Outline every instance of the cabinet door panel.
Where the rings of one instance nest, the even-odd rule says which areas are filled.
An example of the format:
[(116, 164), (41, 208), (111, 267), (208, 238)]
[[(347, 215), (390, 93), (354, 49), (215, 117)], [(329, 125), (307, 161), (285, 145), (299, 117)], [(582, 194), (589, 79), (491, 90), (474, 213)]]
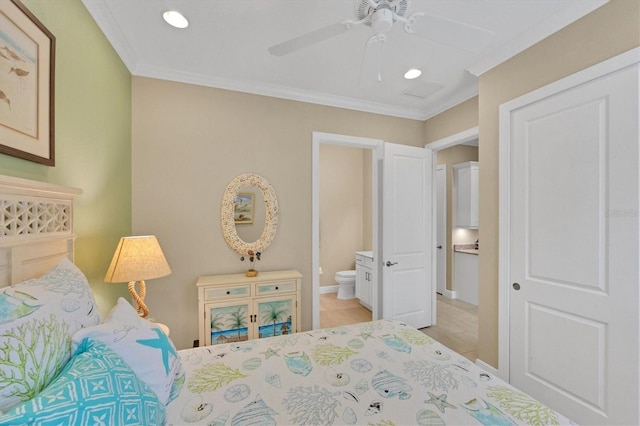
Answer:
[(252, 334), (250, 316), (250, 301), (233, 301), (226, 303), (213, 303), (205, 304), (205, 320), (207, 345), (243, 341), (253, 338)]
[(256, 323), (258, 338), (295, 333), (297, 328), (296, 307), (296, 296), (294, 295), (276, 297), (255, 299), (254, 302), (254, 311), (256, 314)]
[(368, 268), (365, 268), (364, 280), (363, 285), (361, 291), (361, 296), (362, 294), (361, 301), (366, 305), (364, 306), (370, 307), (371, 305), (372, 280), (373, 274), (372, 269)]
[(366, 274), (367, 269), (360, 265), (361, 264), (356, 263), (356, 275), (355, 290), (355, 294), (356, 298), (361, 299), (363, 298), (363, 287), (365, 286)]
[(479, 171), (479, 165), (475, 162), (468, 162), (454, 165), (454, 186), (455, 184), (454, 223), (454, 227), (477, 229), (479, 224), (478, 215), (479, 191), (478, 193)]

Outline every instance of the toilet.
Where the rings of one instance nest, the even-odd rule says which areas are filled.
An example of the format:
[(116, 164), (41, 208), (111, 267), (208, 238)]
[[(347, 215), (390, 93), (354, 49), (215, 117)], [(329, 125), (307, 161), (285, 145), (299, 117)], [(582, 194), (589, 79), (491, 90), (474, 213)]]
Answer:
[(335, 274), (335, 280), (339, 285), (337, 299), (351, 299), (355, 298), (355, 290), (356, 270), (348, 270), (346, 271), (340, 271)]

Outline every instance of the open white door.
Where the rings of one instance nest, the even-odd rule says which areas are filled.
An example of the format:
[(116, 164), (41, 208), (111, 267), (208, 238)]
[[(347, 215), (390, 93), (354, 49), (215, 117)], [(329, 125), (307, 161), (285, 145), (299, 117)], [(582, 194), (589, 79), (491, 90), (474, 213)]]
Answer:
[(432, 199), (433, 177), (432, 153), (431, 149), (385, 143), (383, 171), (383, 229), (381, 265), (382, 278), (382, 317), (400, 320), (417, 328), (426, 327), (432, 325), (432, 267)]
[(436, 291), (443, 296), (446, 292), (446, 266), (447, 258), (446, 254), (447, 240), (446, 230), (447, 224), (446, 215), (447, 211), (446, 206), (446, 196), (447, 184), (446, 180), (447, 166), (443, 164), (437, 166), (436, 171), (436, 224)]
[(579, 424), (639, 424), (640, 370), (638, 361), (640, 344), (639, 279), (638, 259), (640, 255), (639, 182), (639, 48), (629, 54), (622, 55), (504, 105), (501, 109), (501, 160), (506, 168), (501, 170), (501, 185), (509, 189), (501, 194), (509, 199), (504, 206), (508, 214), (500, 220), (508, 224), (501, 257), (507, 259), (501, 286), (508, 298), (509, 379), (512, 384), (559, 411)]

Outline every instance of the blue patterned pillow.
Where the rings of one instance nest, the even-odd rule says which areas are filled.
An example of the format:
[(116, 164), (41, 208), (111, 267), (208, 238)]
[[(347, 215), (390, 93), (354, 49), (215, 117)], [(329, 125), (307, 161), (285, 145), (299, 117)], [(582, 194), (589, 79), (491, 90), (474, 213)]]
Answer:
[(84, 274), (68, 260), (64, 259), (52, 270), (40, 278), (26, 281), (11, 287), (0, 289), (0, 412), (5, 411), (17, 404), (32, 398), (52, 381), (64, 367), (72, 355), (71, 336), (74, 332), (82, 328), (99, 324), (101, 320), (91, 289)]
[(151, 389), (141, 381), (124, 361), (104, 344), (90, 339), (85, 339), (74, 356), (61, 373), (53, 382), (32, 400), (19, 404), (0, 417), (0, 424), (58, 425), (94, 425), (98, 424), (115, 425), (154, 425), (163, 424), (165, 416), (165, 408)]

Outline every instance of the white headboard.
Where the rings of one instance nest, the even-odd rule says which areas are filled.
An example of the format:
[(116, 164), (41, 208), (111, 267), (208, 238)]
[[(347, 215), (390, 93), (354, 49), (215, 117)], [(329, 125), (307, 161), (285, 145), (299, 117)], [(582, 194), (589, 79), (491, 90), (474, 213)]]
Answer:
[(41, 182), (0, 175), (0, 287), (16, 284), (27, 279), (38, 277), (56, 265), (62, 258), (66, 257), (73, 261), (74, 232), (73, 217), (73, 198), (82, 193), (80, 189), (67, 187)]

